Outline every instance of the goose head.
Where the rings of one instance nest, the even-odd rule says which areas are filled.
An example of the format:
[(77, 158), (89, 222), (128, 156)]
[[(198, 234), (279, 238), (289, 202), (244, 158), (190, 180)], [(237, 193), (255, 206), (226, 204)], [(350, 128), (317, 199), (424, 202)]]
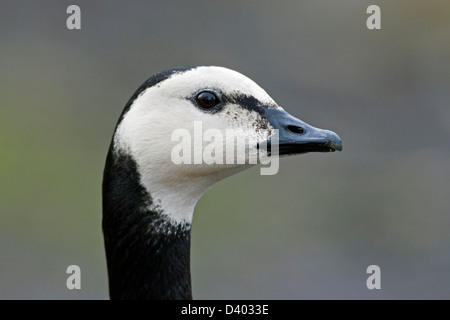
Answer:
[(194, 207), (199, 199), (214, 183), (254, 165), (286, 155), (310, 152), (328, 152), (342, 149), (341, 139), (333, 132), (316, 128), (288, 114), (257, 84), (242, 74), (222, 67), (206, 67), (202, 66), (171, 69), (152, 76), (132, 95), (119, 118), (108, 153), (103, 177), (103, 229), (108, 270), (110, 297), (116, 299), (192, 299), (190, 279), (190, 230)]
[[(113, 141), (114, 152), (128, 154), (136, 163), (141, 183), (153, 199), (153, 204), (174, 221), (178, 223), (191, 221), (195, 205), (204, 192), (220, 180), (268, 159), (274, 134), (278, 133), (279, 155), (341, 150), (341, 140), (335, 133), (313, 127), (287, 113), (262, 88), (249, 78), (235, 71), (221, 67), (202, 66), (172, 69), (156, 75), (144, 84), (132, 98), (122, 114), (116, 129)], [(261, 152), (260, 145), (268, 144), (268, 153)]]

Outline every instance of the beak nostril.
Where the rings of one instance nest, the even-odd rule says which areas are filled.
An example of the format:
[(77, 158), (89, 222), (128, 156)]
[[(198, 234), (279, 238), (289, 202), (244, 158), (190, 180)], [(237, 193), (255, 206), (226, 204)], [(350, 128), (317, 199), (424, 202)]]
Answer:
[(296, 126), (292, 125), (290, 125), (286, 127), (287, 130), (293, 133), (298, 134), (302, 134), (304, 133), (304, 129), (301, 127)]

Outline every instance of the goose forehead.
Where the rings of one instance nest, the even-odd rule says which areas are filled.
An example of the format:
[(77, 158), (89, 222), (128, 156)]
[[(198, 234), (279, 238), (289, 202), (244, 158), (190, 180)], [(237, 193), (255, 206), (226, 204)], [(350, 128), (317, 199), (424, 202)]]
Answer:
[(267, 94), (268, 93), (252, 80), (236, 71), (221, 67), (198, 67), (181, 73), (175, 74), (165, 81), (160, 84), (157, 88), (161, 93), (173, 96), (185, 97), (191, 95), (201, 89), (214, 89), (226, 94), (241, 94), (251, 96), (260, 101), (266, 103), (274, 103), (273, 99)]

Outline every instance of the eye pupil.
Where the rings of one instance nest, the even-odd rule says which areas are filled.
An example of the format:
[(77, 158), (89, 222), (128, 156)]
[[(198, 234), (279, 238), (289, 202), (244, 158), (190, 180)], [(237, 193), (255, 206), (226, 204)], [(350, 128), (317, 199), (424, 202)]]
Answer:
[(213, 92), (207, 91), (197, 94), (196, 101), (200, 107), (205, 108), (211, 108), (215, 106), (220, 102), (216, 95)]

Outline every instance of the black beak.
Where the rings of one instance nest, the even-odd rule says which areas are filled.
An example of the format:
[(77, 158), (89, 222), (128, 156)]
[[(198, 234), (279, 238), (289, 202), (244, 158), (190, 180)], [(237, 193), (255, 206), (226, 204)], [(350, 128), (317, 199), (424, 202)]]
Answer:
[[(279, 155), (300, 154), (310, 152), (327, 152), (342, 151), (342, 142), (339, 136), (332, 131), (316, 128), (292, 116), (283, 110), (275, 109), (265, 109), (265, 113), (271, 125), (274, 129), (278, 129), (279, 145)], [(272, 137), (267, 140), (268, 151), (270, 152), (273, 147)]]

